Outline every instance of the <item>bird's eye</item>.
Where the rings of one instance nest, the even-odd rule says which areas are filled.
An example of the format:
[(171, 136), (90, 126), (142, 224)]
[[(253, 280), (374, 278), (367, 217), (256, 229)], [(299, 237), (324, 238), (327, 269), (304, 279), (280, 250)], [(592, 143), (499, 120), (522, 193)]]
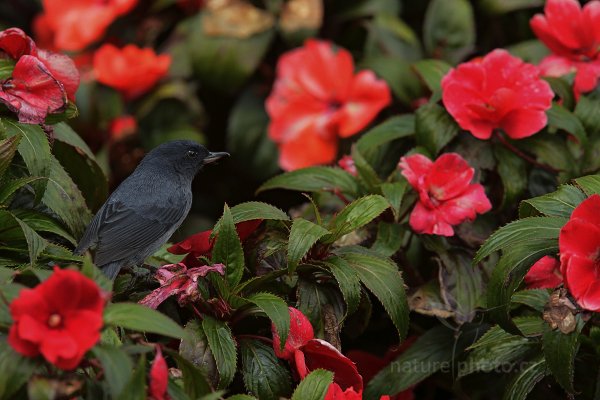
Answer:
[(187, 157), (192, 158), (196, 158), (198, 156), (198, 152), (193, 150), (188, 150), (187, 155)]

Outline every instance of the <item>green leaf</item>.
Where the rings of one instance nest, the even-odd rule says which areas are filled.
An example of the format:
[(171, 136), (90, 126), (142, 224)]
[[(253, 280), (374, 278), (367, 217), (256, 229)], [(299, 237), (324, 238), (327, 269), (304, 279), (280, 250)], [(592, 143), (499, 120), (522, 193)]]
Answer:
[(391, 141), (413, 135), (415, 130), (415, 122), (413, 114), (405, 114), (407, 115), (396, 116), (389, 119), (371, 129), (364, 134), (360, 138), (356, 143), (357, 148), (366, 158), (370, 152)]
[(66, 109), (60, 113), (48, 114), (44, 122), (47, 125), (53, 125), (55, 126), (63, 121), (75, 118), (79, 116), (79, 111), (74, 102), (68, 101)]
[[(208, 380), (215, 383), (218, 381), (218, 373), (215, 360), (209, 347), (208, 342), (199, 320), (190, 320), (185, 327), (187, 337), (180, 342), (179, 353), (183, 358), (191, 363), (194, 370), (199, 369), (201, 373), (203, 382), (198, 388), (194, 382), (187, 382), (191, 385), (189, 389), (186, 385), (186, 391), (193, 398), (199, 397), (199, 393), (207, 387), (210, 393), (210, 386), (206, 381)], [(189, 371), (192, 376), (197, 375), (198, 371)], [(191, 393), (188, 389), (193, 390)], [(186, 384), (184, 378), (184, 385)]]
[(218, 388), (223, 389), (228, 387), (233, 380), (237, 367), (237, 356), (235, 344), (231, 331), (225, 322), (219, 321), (210, 317), (206, 316), (202, 322), (202, 327), (207, 337), (208, 343), (216, 362), (220, 377)]
[(581, 327), (584, 324), (578, 323), (578, 329), (568, 334), (564, 334), (558, 330), (551, 330), (547, 325), (542, 339), (544, 356), (547, 366), (559, 384), (569, 393), (575, 393), (575, 389), (573, 385), (574, 371), (575, 367), (574, 363), (579, 347), (578, 341)]
[(481, 5), (487, 12), (495, 14), (503, 14), (511, 12), (516, 10), (528, 8), (540, 7), (544, 5), (544, 0), (480, 0)]
[(347, 307), (346, 315), (353, 314), (358, 308), (361, 296), (361, 289), (359, 276), (349, 264), (342, 258), (336, 256), (328, 258), (325, 262), (322, 263), (334, 276), (337, 282)]
[(329, 387), (333, 381), (333, 372), (321, 369), (316, 369), (306, 376), (297, 387), (292, 396), (291, 400), (322, 400), (324, 399)]
[(213, 392), (211, 386), (207, 380), (206, 376), (203, 374), (202, 370), (181, 355), (174, 351), (165, 348), (165, 352), (171, 356), (176, 361), (178, 369), (181, 370), (183, 378), (183, 388), (186, 394), (192, 399), (196, 399)]
[(600, 194), (600, 175), (589, 175), (575, 179), (576, 184), (589, 196), (596, 194)]
[[(8, 221), (6, 220), (14, 221), (19, 227), (27, 243), (29, 260), (30, 265), (34, 265), (40, 255), (48, 245), (48, 242), (32, 229), (30, 226), (10, 212), (5, 210), (0, 210), (0, 221)], [(3, 223), (4, 227), (6, 227), (6, 223)], [(0, 233), (0, 238), (3, 236)]]
[(77, 240), (70, 235), (56, 220), (45, 214), (32, 210), (15, 210), (14, 215), (20, 219), (37, 232), (48, 232), (59, 236), (65, 239), (75, 246), (77, 244)]
[(526, 305), (540, 312), (543, 312), (545, 306), (548, 302), (549, 294), (547, 289), (527, 289), (516, 292), (512, 297), (512, 302)]
[(351, 155), (355, 166), (358, 173), (357, 177), (365, 186), (369, 192), (375, 191), (377, 187), (381, 184), (381, 180), (377, 173), (374, 169), (367, 161), (360, 152), (356, 146), (352, 150)]
[(517, 374), (509, 385), (504, 393), (503, 399), (508, 400), (526, 400), (527, 396), (544, 377), (548, 373), (545, 361), (541, 356), (527, 363), (527, 367)]
[(592, 92), (592, 93), (582, 96), (578, 100), (574, 112), (585, 128), (585, 130), (589, 136), (594, 136), (600, 134), (600, 116), (598, 112), (600, 105), (600, 99), (597, 93)]
[(242, 372), (245, 386), (247, 390), (261, 400), (276, 400), (282, 397), (288, 397), (291, 392), (291, 382), (289, 372), (281, 363), (276, 356), (272, 347), (255, 340), (243, 340), (240, 344), (240, 349), (242, 365)]
[(230, 209), (234, 224), (251, 220), (263, 219), (264, 220), (275, 220), (288, 221), (289, 219), (288, 215), (283, 211), (278, 208), (266, 203), (255, 201), (251, 201), (247, 202), (241, 203)]
[(348, 263), (348, 264), (357, 274), (362, 283), (377, 297), (384, 307), (398, 331), (401, 338), (405, 338), (407, 333), (409, 320), (408, 319), (409, 310), (402, 277), (395, 264), (390, 260), (367, 254), (361, 254), (357, 252), (352, 252), (351, 248), (342, 248), (337, 251)]
[(358, 185), (354, 177), (342, 169), (335, 167), (330, 167), (318, 166), (305, 168), (285, 173), (278, 175), (264, 183), (256, 192), (259, 193), (264, 191), (278, 188), (299, 191), (313, 192), (338, 190), (345, 194), (354, 195), (358, 192)]
[[(560, 99), (560, 104), (559, 102), (553, 103), (559, 105), (563, 107), (568, 111), (573, 109), (575, 105), (575, 102), (573, 90), (573, 85), (568, 80), (568, 75), (562, 77), (542, 77), (549, 83), (552, 90)], [(530, 61), (525, 62), (532, 62), (537, 64), (537, 61)], [(551, 126), (553, 124), (548, 124)]]
[(121, 393), (119, 400), (145, 400), (147, 395), (146, 386), (146, 359), (145, 355), (141, 355), (129, 381), (126, 385)]
[(289, 237), (287, 261), (290, 273), (294, 272), (298, 264), (306, 255), (315, 243), (325, 235), (329, 234), (328, 230), (320, 226), (302, 218), (295, 218), (292, 224)]
[(543, 241), (549, 244), (557, 245), (557, 241), (560, 230), (567, 221), (567, 218), (553, 217), (530, 217), (514, 221), (502, 227), (493, 233), (481, 247), (476, 254), (473, 262), (477, 263), (496, 251), (503, 249), (512, 249), (514, 246), (522, 244), (526, 247), (530, 243)]
[(331, 243), (335, 241), (344, 235), (354, 231), (367, 224), (377, 217), (390, 206), (385, 198), (379, 195), (369, 195), (358, 199), (349, 204), (340, 212), (334, 217), (330, 224), (331, 235), (327, 236), (325, 241)]
[(501, 208), (513, 205), (517, 199), (527, 188), (527, 165), (524, 160), (515, 154), (503, 147), (498, 146), (494, 148), (494, 154), (497, 161), (497, 171), (500, 176), (503, 186), (503, 198)]
[(280, 337), (281, 341), (281, 349), (285, 346), (289, 332), (290, 326), (290, 316), (287, 304), (284, 300), (277, 296), (269, 293), (257, 293), (247, 298), (247, 300), (253, 303), (269, 317), (275, 326)]
[(434, 59), (424, 59), (426, 60), (421, 60), (413, 64), (412, 66), (436, 99), (441, 99), (441, 81), (451, 68), (451, 65), (443, 61)]
[(249, 395), (241, 394), (238, 394), (234, 395), (229, 397), (228, 396), (226, 400), (258, 400), (257, 398)]
[(226, 276), (230, 286), (234, 287), (240, 282), (244, 271), (245, 264), (243, 248), (237, 233), (231, 212), (228, 206), (225, 204), (223, 214), (218, 228), (215, 232), (217, 236), (213, 249), (212, 258), (212, 263), (223, 263), (226, 267)]
[(549, 217), (558, 217), (569, 218), (572, 212), (586, 197), (582, 191), (573, 185), (561, 185), (555, 192), (544, 195), (523, 201), (519, 208), (519, 214), (521, 218), (534, 216), (534, 211)]
[(0, 336), (0, 399), (14, 399), (13, 394), (27, 382), (34, 372), (36, 365), (33, 359), (24, 357), (14, 351), (8, 344), (4, 336)]
[(407, 186), (407, 180), (402, 180), (398, 182), (389, 183), (385, 183), (381, 185), (382, 194), (383, 194), (389, 203), (391, 207), (397, 222), (400, 217), (400, 208), (402, 204), (402, 200), (404, 196)]
[(112, 398), (119, 398), (130, 379), (133, 369), (133, 365), (131, 360), (125, 352), (121, 349), (116, 347), (101, 344), (93, 347), (91, 351), (94, 357), (99, 359), (103, 369), (107, 388)]
[(6, 170), (10, 165), (16, 152), (22, 137), (20, 135), (16, 135), (0, 141), (0, 179), (2, 178)]
[(153, 333), (180, 339), (184, 338), (186, 335), (182, 327), (175, 323), (172, 319), (157, 311), (142, 305), (134, 303), (111, 303), (106, 308), (104, 312), (104, 320), (105, 324), (120, 327), (137, 331)]
[(47, 178), (33, 177), (26, 177), (17, 179), (3, 182), (2, 188), (0, 186), (0, 204), (4, 204), (8, 202), (9, 198), (17, 191), (23, 187), (41, 179), (45, 179)]
[(370, 249), (384, 257), (390, 257), (396, 253), (400, 249), (406, 228), (403, 225), (395, 223), (379, 222), (378, 227), (377, 238)]
[(453, 64), (457, 63), (470, 53), (474, 46), (475, 42), (475, 24), (472, 6), (468, 0), (434, 0), (430, 2), (425, 15), (424, 26), (423, 30), (424, 34), (423, 42), (427, 51), (430, 56), (443, 59)]
[(417, 145), (425, 147), (432, 155), (437, 155), (443, 147), (445, 147), (459, 132), (459, 127), (453, 119), (442, 106), (432, 103), (420, 107), (416, 112), (415, 128), (416, 130), (416, 141)]
[(577, 116), (561, 105), (557, 103), (553, 103), (551, 109), (546, 111), (548, 118), (548, 125), (565, 131), (576, 137), (581, 145), (585, 147), (587, 140), (586, 132), (581, 122)]

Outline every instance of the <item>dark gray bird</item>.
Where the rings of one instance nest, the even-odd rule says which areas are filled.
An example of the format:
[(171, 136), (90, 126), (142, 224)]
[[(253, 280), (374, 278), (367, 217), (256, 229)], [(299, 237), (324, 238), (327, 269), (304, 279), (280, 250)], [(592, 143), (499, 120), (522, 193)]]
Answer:
[(170, 141), (157, 147), (147, 154), (136, 169), (111, 195), (95, 216), (83, 236), (74, 253), (82, 254), (91, 247), (96, 247), (95, 262), (110, 279), (114, 279), (122, 267), (140, 264), (163, 245), (181, 224), (189, 212), (192, 202), (191, 184), (195, 175), (205, 166), (230, 154), (222, 152), (213, 153), (193, 141)]

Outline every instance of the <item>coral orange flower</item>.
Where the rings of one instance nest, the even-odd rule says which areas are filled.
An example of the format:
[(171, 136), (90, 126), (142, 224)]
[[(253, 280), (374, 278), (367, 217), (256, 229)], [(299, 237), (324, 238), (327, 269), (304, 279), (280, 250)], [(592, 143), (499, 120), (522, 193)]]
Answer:
[(54, 272), (48, 279), (32, 289), (23, 289), (10, 305), (10, 312), (14, 322), (9, 331), (8, 344), (25, 357), (34, 357), (40, 354), (49, 362), (64, 370), (72, 370), (78, 366), (86, 352), (99, 341), (105, 299), (96, 283), (79, 272), (72, 270), (62, 270), (55, 266)]
[(537, 14), (530, 21), (531, 28), (539, 39), (554, 53), (543, 59), (540, 65), (542, 74), (548, 76), (560, 76), (575, 72), (574, 92), (578, 95), (583, 92), (591, 91), (597, 86), (600, 75), (600, 28), (600, 1), (591, 1), (582, 8), (576, 0), (548, 0), (545, 5), (544, 14)]
[(491, 209), (491, 204), (485, 193), (482, 184), (472, 184), (471, 181), (474, 175), (474, 169), (459, 155), (455, 153), (445, 153), (434, 162), (422, 155), (416, 154), (402, 158), (399, 164), (402, 174), (413, 188), (419, 195), (419, 199), (410, 216), (409, 222), (412, 229), (419, 233), (453, 236), (454, 232), (452, 227), (468, 220), (473, 220), (477, 214), (485, 213)]
[(524, 278), (526, 284), (529, 289), (542, 289), (546, 288), (551, 289), (555, 288), (561, 284), (563, 280), (560, 271), (560, 261), (554, 257), (548, 256), (544, 256), (531, 267)]
[(172, 58), (168, 55), (157, 55), (152, 48), (142, 48), (132, 45), (128, 45), (121, 49), (106, 43), (95, 52), (93, 61), (95, 76), (98, 81), (119, 91), (128, 99), (132, 99), (141, 95), (148, 91), (162, 78), (167, 74)]
[(277, 64), (277, 77), (273, 90), (266, 101), (266, 109), (271, 119), (268, 129), (269, 137), (277, 143), (280, 151), (279, 164), (285, 170), (292, 170), (318, 164), (331, 163), (336, 157), (339, 138), (346, 138), (357, 133), (371, 122), (382, 109), (391, 102), (390, 90), (385, 82), (377, 78), (372, 71), (366, 70), (354, 74), (354, 64), (351, 54), (345, 49), (335, 49), (331, 43), (317, 40), (307, 40), (304, 46), (282, 55)]
[(124, 115), (114, 119), (111, 123), (109, 128), (110, 138), (112, 140), (119, 140), (127, 136), (134, 134), (138, 128), (136, 118), (130, 115)]
[(600, 312), (600, 260), (598, 256), (600, 252), (600, 195), (592, 195), (575, 208), (569, 220), (562, 228), (559, 235), (559, 243), (561, 270), (565, 285), (580, 306), (585, 309), (596, 312)]
[(44, 15), (38, 16), (35, 25), (37, 36), (42, 37), (46, 45), (52, 39), (53, 48), (69, 51), (79, 51), (101, 38), (110, 24), (118, 17), (131, 11), (137, 4), (137, 0), (106, 0), (102, 1), (88, 0), (43, 0)]
[(549, 84), (540, 78), (537, 67), (527, 63), (503, 50), (495, 50), (485, 56), (462, 64), (451, 70), (442, 80), (442, 99), (447, 110), (461, 127), (480, 139), (489, 139), (495, 129), (501, 129), (511, 138), (518, 139), (530, 136), (541, 130), (548, 123), (545, 111), (549, 109), (554, 95)]

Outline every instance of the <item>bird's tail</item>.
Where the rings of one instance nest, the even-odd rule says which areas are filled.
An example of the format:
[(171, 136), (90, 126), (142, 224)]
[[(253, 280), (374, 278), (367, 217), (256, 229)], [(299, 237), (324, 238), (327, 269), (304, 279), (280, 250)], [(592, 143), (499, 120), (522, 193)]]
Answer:
[(102, 271), (109, 279), (114, 280), (118, 274), (122, 266), (122, 262), (118, 261), (107, 264), (106, 264), (100, 267)]

